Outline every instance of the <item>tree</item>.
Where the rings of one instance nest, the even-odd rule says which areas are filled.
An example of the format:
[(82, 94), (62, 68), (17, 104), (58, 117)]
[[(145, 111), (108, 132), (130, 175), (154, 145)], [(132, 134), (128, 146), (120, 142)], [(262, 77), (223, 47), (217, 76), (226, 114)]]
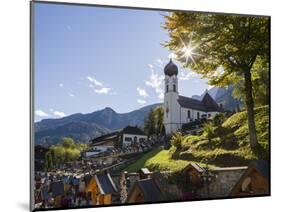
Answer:
[(163, 121), (164, 117), (164, 111), (163, 107), (158, 107), (153, 110), (151, 110), (146, 118), (145, 117), (144, 124), (144, 129), (145, 133), (149, 136), (153, 136), (155, 135), (157, 137), (163, 136), (165, 134), (165, 130)]
[(164, 121), (164, 111), (163, 107), (157, 107), (154, 111), (154, 116), (156, 125), (155, 129), (156, 127), (156, 133), (157, 137), (163, 136), (165, 134)]
[(209, 142), (211, 142), (215, 135), (215, 126), (214, 128), (213, 123), (209, 122), (206, 122), (203, 126), (203, 128), (205, 135)]
[(81, 156), (81, 152), (87, 149), (89, 147), (85, 144), (76, 143), (72, 138), (65, 137), (63, 138), (62, 138), (61, 142), (57, 144), (51, 146), (49, 150), (46, 154), (45, 161), (45, 168), (47, 169), (53, 167), (53, 165), (60, 163), (68, 162), (77, 160)]
[[(252, 75), (253, 93), (253, 97), (255, 105), (256, 106), (268, 105), (269, 103), (269, 91), (270, 87), (269, 82), (269, 63), (264, 60), (257, 58), (255, 63), (252, 68)], [(243, 100), (245, 99), (245, 89), (243, 81), (243, 80), (242, 76), (240, 80), (235, 87), (233, 92), (234, 96), (238, 99)]]
[(148, 136), (149, 137), (153, 136), (153, 134), (154, 136), (156, 131), (155, 126), (156, 124), (155, 123), (154, 114), (152, 108), (151, 110), (146, 118), (145, 117), (144, 124), (144, 130), (145, 132)]
[(270, 22), (268, 17), (261, 17), (229, 15), (208, 14), (202, 13), (173, 12), (165, 17), (165, 22), (163, 26), (169, 33), (170, 39), (164, 45), (174, 52), (180, 62), (182, 62), (184, 67), (189, 67), (194, 71), (209, 79), (209, 84), (217, 86), (226, 86), (237, 82), (243, 77), (245, 97), (245, 103), (248, 114), (248, 123), (250, 143), (252, 149), (258, 145), (254, 115), (253, 89), (252, 78), (252, 68), (258, 58), (268, 62), (269, 60), (269, 28)]
[(182, 142), (184, 138), (184, 137), (181, 132), (177, 132), (172, 136), (171, 140), (171, 144), (175, 147), (176, 147), (177, 151), (179, 148), (180, 150), (182, 146)]
[(45, 155), (44, 166), (45, 171), (49, 170), (48, 169), (53, 167), (53, 161), (51, 152), (47, 152)]

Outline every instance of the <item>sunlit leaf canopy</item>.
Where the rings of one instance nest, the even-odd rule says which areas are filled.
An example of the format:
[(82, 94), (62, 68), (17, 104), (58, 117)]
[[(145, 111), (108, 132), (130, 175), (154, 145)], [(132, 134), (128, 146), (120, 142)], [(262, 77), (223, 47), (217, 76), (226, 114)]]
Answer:
[(165, 21), (163, 28), (167, 30), (171, 39), (164, 44), (176, 55), (176, 59), (182, 63), (184, 67), (188, 67), (200, 74), (205, 78), (208, 78), (211, 85), (223, 86), (235, 83), (239, 78), (242, 69), (251, 69), (257, 58), (267, 61), (269, 60), (269, 17), (253, 16), (227, 15), (221, 14), (212, 14), (193, 12), (172, 12), (165, 17)]

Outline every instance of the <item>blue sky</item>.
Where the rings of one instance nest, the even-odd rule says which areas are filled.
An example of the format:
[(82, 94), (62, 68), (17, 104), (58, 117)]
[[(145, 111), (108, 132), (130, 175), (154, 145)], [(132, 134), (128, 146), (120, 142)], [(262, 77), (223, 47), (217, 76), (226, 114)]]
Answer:
[[(35, 8), (35, 121), (47, 118), (58, 118), (75, 113), (87, 113), (109, 107), (120, 113), (128, 112), (150, 104), (162, 102), (163, 94), (163, 67), (168, 61), (169, 51), (160, 44), (168, 40), (168, 35), (161, 25), (164, 21), (162, 16), (165, 12), (95, 7), (61, 5), (36, 3)], [(182, 69), (179, 64), (179, 91), (181, 95), (190, 96), (203, 93), (208, 86), (205, 79), (201, 81), (200, 77), (187, 70)]]

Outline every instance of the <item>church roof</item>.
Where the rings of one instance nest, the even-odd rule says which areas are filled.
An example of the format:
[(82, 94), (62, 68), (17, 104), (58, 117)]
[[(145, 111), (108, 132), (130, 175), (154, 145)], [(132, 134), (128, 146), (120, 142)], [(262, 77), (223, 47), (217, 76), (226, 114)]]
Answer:
[(221, 112), (222, 110), (211, 96), (210, 96), (207, 91), (206, 93), (201, 101), (192, 98), (181, 96), (179, 96), (178, 101), (181, 107), (185, 108), (189, 108), (207, 112)]
[(171, 58), (170, 61), (165, 67), (164, 70), (165, 75), (171, 76), (173, 75), (177, 75), (178, 73), (178, 68), (173, 62)]

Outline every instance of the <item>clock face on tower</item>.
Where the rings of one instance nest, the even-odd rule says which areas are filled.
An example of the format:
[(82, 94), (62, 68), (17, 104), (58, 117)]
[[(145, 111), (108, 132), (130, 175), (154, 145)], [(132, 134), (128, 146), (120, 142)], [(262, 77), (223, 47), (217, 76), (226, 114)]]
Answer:
[(176, 83), (176, 79), (174, 77), (173, 79), (173, 83), (175, 84)]
[(167, 85), (169, 83), (169, 79), (167, 79), (165, 81)]

